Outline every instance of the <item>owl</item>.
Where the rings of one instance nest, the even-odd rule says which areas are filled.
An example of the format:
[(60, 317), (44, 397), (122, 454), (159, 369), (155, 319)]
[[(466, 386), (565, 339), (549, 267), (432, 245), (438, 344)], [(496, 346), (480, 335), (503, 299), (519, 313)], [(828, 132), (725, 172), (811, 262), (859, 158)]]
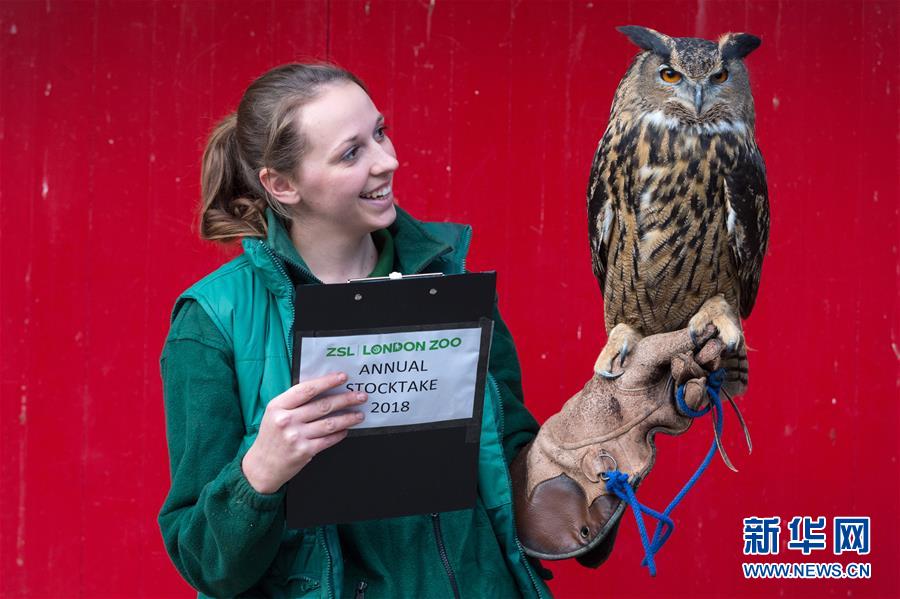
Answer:
[[(750, 315), (757, 293), (769, 229), (768, 199), (765, 166), (754, 137), (754, 105), (744, 58), (760, 45), (760, 39), (747, 33), (726, 34), (716, 42), (694, 38), (674, 38), (644, 27), (628, 26), (617, 29), (641, 48), (615, 91), (609, 123), (594, 156), (587, 192), (589, 231), (593, 270), (603, 295), (608, 341), (596, 362), (595, 372), (613, 378), (616, 365), (624, 365), (630, 350), (642, 336), (688, 328), (696, 336), (712, 324), (733, 356), (743, 352), (742, 319)], [(746, 367), (745, 351), (740, 361)]]

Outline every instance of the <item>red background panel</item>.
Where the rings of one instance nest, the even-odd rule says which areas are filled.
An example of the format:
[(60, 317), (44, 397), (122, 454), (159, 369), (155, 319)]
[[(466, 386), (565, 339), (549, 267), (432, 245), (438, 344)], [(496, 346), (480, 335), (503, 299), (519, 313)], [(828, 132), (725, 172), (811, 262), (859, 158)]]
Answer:
[[(176, 294), (231, 255), (197, 239), (194, 222), (199, 190), (199, 159), (209, 128), (233, 108), (252, 78), (278, 63), (315, 58), (334, 60), (362, 76), (389, 122), (401, 164), (394, 187), (402, 205), (421, 218), (467, 222), (476, 227), (470, 269), (498, 269), (502, 311), (519, 344), (528, 405), (542, 422), (584, 383), (604, 339), (601, 298), (589, 267), (584, 194), (593, 150), (605, 127), (613, 91), (636, 50), (613, 27), (640, 23), (674, 35), (714, 37), (725, 31), (750, 31), (764, 43), (748, 60), (758, 113), (757, 136), (768, 165), (773, 230), (758, 303), (746, 326), (751, 352), (751, 388), (742, 405), (754, 438), (754, 453), (746, 456), (733, 421), (726, 424), (726, 444), (741, 473), (730, 473), (718, 459), (676, 512), (677, 531), (658, 557), (659, 575), (653, 580), (639, 566), (641, 551), (633, 518), (626, 513), (614, 554), (603, 568), (590, 572), (573, 563), (552, 564), (558, 596), (900, 596), (900, 500), (898, 372), (898, 3), (886, 2), (599, 2), (387, 2), (378, 0), (289, 2), (7, 2), (0, 3), (0, 390), (0, 596), (191, 596), (165, 555), (155, 518), (169, 484), (158, 360)], [(832, 556), (830, 548), (807, 558), (783, 547), (775, 561), (869, 561), (871, 580), (746, 581), (741, 573), (742, 551), (742, 519), (748, 516), (871, 516), (873, 552), (865, 557)], [(639, 494), (646, 503), (661, 508), (691, 474), (711, 442), (710, 426), (702, 421), (681, 438), (660, 438), (657, 466)]]

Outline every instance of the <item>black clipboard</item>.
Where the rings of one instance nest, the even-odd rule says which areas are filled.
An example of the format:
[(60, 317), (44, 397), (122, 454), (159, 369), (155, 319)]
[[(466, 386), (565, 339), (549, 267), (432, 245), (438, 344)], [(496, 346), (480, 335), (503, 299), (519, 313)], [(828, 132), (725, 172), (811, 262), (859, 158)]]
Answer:
[(474, 507), (477, 495), (478, 456), (485, 385), (493, 324), (492, 319), (496, 281), (496, 272), (453, 275), (418, 275), (396, 279), (368, 279), (344, 284), (296, 286), (292, 380), (297, 383), (303, 338), (390, 331), (419, 331), (480, 326), (481, 342), (471, 417), (425, 424), (349, 431), (348, 438), (320, 453), (287, 484), (286, 519), (289, 529), (463, 509)]

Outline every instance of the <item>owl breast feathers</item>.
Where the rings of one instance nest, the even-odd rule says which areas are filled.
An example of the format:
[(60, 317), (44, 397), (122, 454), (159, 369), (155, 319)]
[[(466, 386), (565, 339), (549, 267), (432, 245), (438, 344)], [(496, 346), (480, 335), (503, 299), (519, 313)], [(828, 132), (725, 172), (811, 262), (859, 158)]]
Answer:
[(644, 51), (638, 54), (617, 88), (608, 126), (595, 153), (588, 189), (588, 218), (593, 267), (603, 295), (607, 331), (624, 322), (642, 336), (684, 328), (707, 301), (720, 294), (735, 313), (746, 319), (754, 305), (768, 236), (769, 220), (765, 166), (754, 138), (754, 106), (743, 58), (759, 45), (759, 38), (746, 34), (727, 34), (717, 42), (691, 38), (672, 38), (646, 28), (630, 26), (619, 29)]

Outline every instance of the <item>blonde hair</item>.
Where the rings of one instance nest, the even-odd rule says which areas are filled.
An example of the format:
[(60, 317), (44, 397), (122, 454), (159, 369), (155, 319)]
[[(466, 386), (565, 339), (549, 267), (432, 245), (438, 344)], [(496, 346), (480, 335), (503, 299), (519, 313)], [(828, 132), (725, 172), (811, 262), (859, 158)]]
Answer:
[(210, 135), (202, 158), (201, 175), (201, 201), (199, 229), (201, 238), (224, 243), (234, 242), (244, 237), (267, 237), (266, 207), (285, 218), (289, 218), (283, 206), (268, 194), (259, 179), (259, 173), (264, 167), (291, 176), (296, 172), (306, 148), (306, 140), (295, 124), (298, 110), (316, 97), (324, 85), (336, 82), (353, 82), (367, 92), (365, 85), (352, 73), (331, 64), (304, 64), (292, 63), (273, 68), (258, 78), (247, 88), (236, 111), (219, 122)]

